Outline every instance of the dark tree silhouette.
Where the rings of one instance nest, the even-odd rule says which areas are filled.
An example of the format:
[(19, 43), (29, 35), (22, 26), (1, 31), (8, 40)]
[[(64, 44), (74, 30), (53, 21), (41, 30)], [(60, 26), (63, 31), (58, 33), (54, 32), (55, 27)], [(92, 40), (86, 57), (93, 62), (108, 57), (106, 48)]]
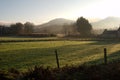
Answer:
[(0, 36), (2, 36), (10, 34), (10, 28), (4, 25), (0, 25)]
[(29, 22), (27, 22), (24, 24), (25, 28), (24, 26), (25, 33), (33, 33), (34, 24)]
[(91, 35), (92, 33), (91, 34), (92, 28), (92, 27), (88, 20), (82, 17), (78, 18), (76, 22), (77, 30), (80, 34), (82, 37), (87, 37)]
[(13, 24), (10, 26), (11, 32), (11, 34), (22, 34), (24, 30), (24, 25), (21, 23), (15, 23), (17, 24)]
[(17, 33), (19, 34), (23, 34), (24, 32), (24, 25), (21, 23), (16, 23), (16, 25), (18, 28), (19, 29)]
[(35, 29), (33, 29), (35, 26), (33, 23), (27, 22), (24, 24), (23, 24), (19, 22), (18, 23), (12, 24), (9, 26), (4, 25), (0, 25), (0, 36), (7, 36), (5, 35), (10, 36), (8, 35), (13, 36), (17, 36), (27, 34), (33, 33), (33, 30)]
[(4, 26), (0, 25), (0, 36), (4, 35), (3, 34), (3, 30)]

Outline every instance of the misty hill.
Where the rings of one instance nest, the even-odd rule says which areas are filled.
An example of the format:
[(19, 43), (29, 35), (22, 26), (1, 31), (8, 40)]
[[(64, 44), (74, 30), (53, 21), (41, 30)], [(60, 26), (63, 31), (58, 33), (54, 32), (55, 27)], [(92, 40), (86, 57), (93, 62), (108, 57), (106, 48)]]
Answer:
[(118, 27), (119, 27), (120, 23), (120, 18), (118, 17), (108, 17), (104, 19), (96, 22), (92, 23), (93, 28), (96, 29), (114, 29)]
[(48, 22), (41, 25), (36, 26), (40, 28), (44, 27), (53, 26), (51, 25), (63, 26), (65, 24), (70, 24), (74, 22), (74, 21), (62, 18), (58, 18), (54, 19)]
[(45, 32), (54, 33), (58, 33), (62, 31), (63, 27), (63, 25), (67, 25), (66, 24), (68, 25), (74, 23), (74, 21), (62, 18), (56, 18), (58, 19), (54, 19), (48, 22), (41, 25), (38, 25), (36, 28), (36, 32)]
[[(75, 22), (76, 21), (69, 20), (62, 18), (56, 18), (58, 19), (54, 19), (50, 21), (47, 23), (41, 24), (43, 25), (38, 25), (36, 28), (36, 32), (48, 32), (49, 31), (51, 33), (58, 33), (62, 31), (63, 29), (63, 25), (67, 24), (71, 24)], [(120, 18), (118, 17), (107, 17), (107, 18), (100, 20), (96, 22), (91, 23), (93, 27), (94, 30), (97, 30), (97, 33), (99, 29), (101, 33), (104, 29), (115, 29), (119, 27), (120, 23)]]

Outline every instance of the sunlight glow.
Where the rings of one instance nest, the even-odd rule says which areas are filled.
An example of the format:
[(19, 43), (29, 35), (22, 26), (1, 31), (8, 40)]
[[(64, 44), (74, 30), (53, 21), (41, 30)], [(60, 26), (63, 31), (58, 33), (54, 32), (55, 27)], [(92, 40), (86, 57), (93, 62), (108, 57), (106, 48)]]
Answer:
[(120, 10), (119, 12), (120, 7), (119, 3), (120, 1), (116, 0), (101, 0), (92, 4), (90, 4), (86, 6), (81, 8), (80, 6), (75, 9), (76, 10), (71, 10), (71, 12), (69, 12), (70, 14), (66, 16), (69, 18), (73, 18), (71, 17), (77, 18), (81, 16), (92, 18), (105, 18), (109, 16), (111, 16), (120, 17)]

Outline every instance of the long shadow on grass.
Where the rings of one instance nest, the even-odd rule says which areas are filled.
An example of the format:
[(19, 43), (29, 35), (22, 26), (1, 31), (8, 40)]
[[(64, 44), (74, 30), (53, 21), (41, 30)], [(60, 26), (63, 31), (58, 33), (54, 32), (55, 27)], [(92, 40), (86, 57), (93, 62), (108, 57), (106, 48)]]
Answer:
[[(118, 51), (117, 51), (108, 55), (107, 58), (107, 62), (110, 63), (120, 62), (120, 50)], [(101, 58), (94, 60), (83, 63), (86, 65), (95, 65), (104, 64), (104, 58)]]
[[(21, 66), (20, 68), (25, 64), (26, 66), (26, 63), (28, 67), (29, 66), (39, 64), (44, 64), (42, 65), (46, 64), (47, 61), (47, 64), (50, 64), (50, 67), (52, 63), (56, 64), (55, 61), (55, 55), (54, 50), (57, 49), (58, 49), (58, 53), (60, 58), (60, 62), (61, 60), (65, 60), (65, 61), (69, 59), (73, 60), (71, 59), (73, 59), (74, 62), (75, 60), (75, 58), (73, 57), (80, 58), (79, 60), (83, 60), (81, 59), (83, 58), (94, 55), (100, 53), (99, 51), (101, 51), (101, 49), (103, 46), (104, 45), (100, 46), (94, 46), (94, 47), (90, 45), (86, 44), (87, 45), (83, 44), (78, 44), (74, 45), (65, 45), (57, 47), (45, 48), (40, 48), (24, 49), (9, 51), (5, 51), (1, 53), (3, 54), (0, 54), (0, 60), (1, 58), (0, 62), (2, 67), (2, 63), (5, 66), (11, 67), (9, 66), (15, 66), (17, 65), (18, 67)], [(92, 63), (101, 61), (101, 59), (99, 60), (100, 59), (93, 61), (90, 62)], [(76, 54), (73, 54), (74, 53)], [(61, 58), (62, 57), (64, 58)]]
[[(1, 52), (2, 54), (0, 54), (0, 58), (1, 60), (0, 59), (1, 66), (4, 65), (3, 67), (6, 67), (7, 66), (7, 67), (10, 67), (13, 66), (14, 67), (14, 66), (17, 66), (20, 67), (21, 69), (22, 65), (27, 65), (27, 66), (30, 66), (30, 65), (36, 65), (36, 64), (45, 64), (47, 62), (48, 63), (51, 65), (51, 63), (57, 64), (55, 63), (55, 54), (54, 51), (55, 49), (58, 49), (58, 53), (60, 58), (61, 56), (64, 57), (62, 58), (62, 61), (63, 59), (65, 60), (65, 59), (68, 59), (68, 57), (71, 59), (73, 59), (74, 57), (76, 57), (78, 58), (82, 56), (81, 60), (83, 57), (86, 57), (91, 55), (98, 54), (96, 52), (89, 53), (90, 51), (94, 51), (96, 49), (96, 47), (93, 48), (93, 47), (91, 48), (91, 46), (87, 46), (88, 48), (85, 48), (86, 47), (86, 45), (84, 46), (84, 44), (77, 44), (77, 45), (64, 45), (64, 46), (60, 46), (60, 47), (52, 47), (52, 48), (32, 48), (32, 49), (20, 49), (20, 50), (4, 51), (4, 52)], [(75, 54), (76, 55), (72, 54), (74, 52), (78, 51), (78, 54)], [(82, 53), (79, 53), (79, 51), (83, 50), (83, 52)], [(99, 46), (97, 48), (101, 48), (102, 46)], [(85, 52), (87, 50), (87, 52)], [(70, 56), (68, 56), (70, 54)], [(90, 48), (90, 49), (87, 49)], [(83, 53), (84, 52), (84, 54)], [(61, 59), (60, 60), (61, 61)], [(6, 65), (6, 64), (8, 64)], [(81, 47), (82, 46), (82, 47)], [(81, 48), (80, 48), (81, 47)], [(72, 55), (71, 54), (72, 54)], [(74, 56), (73, 56), (74, 55)], [(75, 61), (75, 60), (74, 61)], [(54, 61), (54, 62), (53, 61)], [(20, 66), (21, 66), (21, 67)]]
[(120, 42), (118, 41), (111, 41), (107, 40), (109, 41), (94, 41), (94, 43), (88, 43), (91, 45), (103, 45), (116, 44), (120, 44)]

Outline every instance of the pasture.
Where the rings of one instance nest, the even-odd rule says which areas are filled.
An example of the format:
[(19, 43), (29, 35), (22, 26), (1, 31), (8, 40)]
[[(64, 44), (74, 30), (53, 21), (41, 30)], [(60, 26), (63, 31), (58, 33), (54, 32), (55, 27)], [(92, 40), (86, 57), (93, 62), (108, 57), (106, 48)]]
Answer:
[(109, 62), (116, 61), (120, 60), (120, 43), (115, 41), (71, 41), (65, 40), (57, 41), (47, 40), (47, 41), (29, 42), (14, 42), (0, 43), (0, 69), (4, 69), (6, 70), (10, 68), (15, 68), (21, 70), (25, 70), (32, 67), (36, 65), (42, 65), (46, 67), (47, 66), (53, 67), (57, 67), (56, 64), (56, 60), (54, 50), (57, 49), (59, 57), (60, 63), (60, 67), (67, 65), (73, 65), (84, 64), (89, 65), (96, 64), (100, 64), (104, 62), (103, 57), (103, 49), (106, 48), (107, 48), (108, 55), (108, 60)]

